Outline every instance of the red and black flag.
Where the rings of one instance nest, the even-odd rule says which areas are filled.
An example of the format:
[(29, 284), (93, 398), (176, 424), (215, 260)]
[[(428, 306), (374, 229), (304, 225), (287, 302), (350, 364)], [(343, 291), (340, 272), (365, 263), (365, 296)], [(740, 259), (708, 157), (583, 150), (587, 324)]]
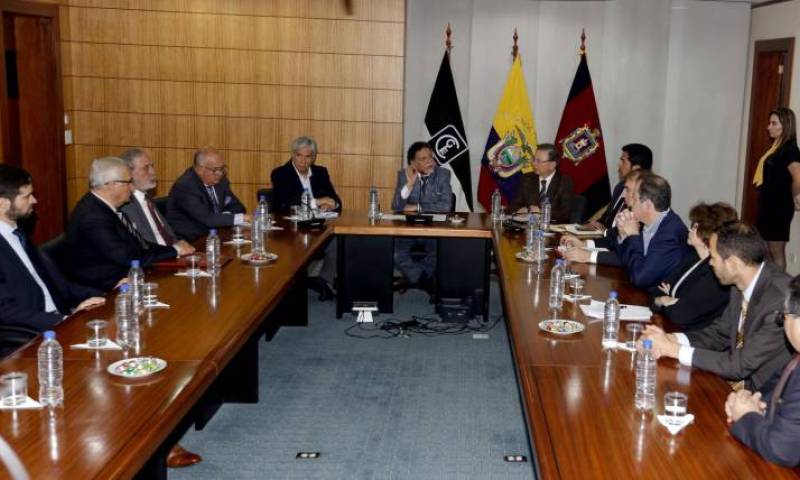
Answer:
[(585, 44), (585, 33), (581, 34), (580, 61), (562, 116), (556, 138), (557, 144), (562, 154), (559, 167), (560, 173), (569, 176), (574, 182), (575, 193), (587, 198), (582, 220), (586, 220), (595, 216), (610, 202), (611, 194), (602, 134), (591, 78), (587, 62)]

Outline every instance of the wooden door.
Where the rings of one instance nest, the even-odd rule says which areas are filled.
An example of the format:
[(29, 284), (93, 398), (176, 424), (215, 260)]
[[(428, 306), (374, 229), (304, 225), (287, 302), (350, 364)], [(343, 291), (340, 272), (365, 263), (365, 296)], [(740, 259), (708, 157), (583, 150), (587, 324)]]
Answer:
[(63, 232), (66, 220), (66, 178), (62, 94), (57, 43), (58, 9), (42, 9), (40, 5), (28, 5), (24, 2), (11, 2), (15, 5), (8, 11), (4, 5), (2, 13), (2, 31), (5, 91), (0, 112), (2, 118), (3, 162), (20, 166), (30, 172), (34, 181), (35, 196), (39, 199), (34, 224), (30, 225), (35, 243), (40, 243)]
[(794, 38), (766, 40), (755, 42), (748, 139), (748, 153), (743, 188), (742, 219), (749, 223), (755, 223), (758, 192), (751, 182), (760, 158), (769, 148), (772, 141), (769, 137), (767, 131), (769, 112), (778, 107), (788, 106), (789, 98)]

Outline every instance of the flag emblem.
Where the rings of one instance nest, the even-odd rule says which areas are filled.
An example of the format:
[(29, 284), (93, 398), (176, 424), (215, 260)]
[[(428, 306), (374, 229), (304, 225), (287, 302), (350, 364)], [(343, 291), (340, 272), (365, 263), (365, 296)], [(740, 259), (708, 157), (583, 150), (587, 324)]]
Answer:
[(570, 160), (577, 166), (582, 161), (593, 155), (600, 147), (599, 139), (601, 135), (599, 129), (592, 130), (586, 124), (574, 130), (561, 141), (562, 149), (562, 157)]
[(456, 127), (452, 124), (448, 124), (443, 128), (433, 135), (429, 142), (433, 147), (435, 157), (439, 165), (444, 165), (449, 163), (468, 151), (468, 146), (466, 141)]
[(495, 143), (487, 152), (490, 168), (497, 175), (503, 178), (508, 178), (531, 164), (533, 156), (533, 149), (527, 141), (524, 133), (520, 127), (515, 125), (514, 129), (507, 132), (504, 138)]

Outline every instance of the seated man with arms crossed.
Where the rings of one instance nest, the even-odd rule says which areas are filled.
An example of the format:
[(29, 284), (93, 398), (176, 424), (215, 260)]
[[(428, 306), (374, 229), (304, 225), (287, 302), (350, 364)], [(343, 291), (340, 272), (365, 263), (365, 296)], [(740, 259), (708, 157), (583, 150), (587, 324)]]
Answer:
[(791, 278), (771, 263), (765, 262), (766, 245), (754, 227), (738, 222), (720, 227), (710, 238), (710, 262), (715, 274), (722, 284), (732, 284), (730, 300), (722, 315), (705, 328), (689, 332), (666, 334), (661, 328), (651, 325), (646, 328), (642, 338), (651, 338), (655, 355), (679, 359), (681, 364), (707, 370), (728, 380), (735, 390), (746, 388), (751, 391), (761, 388), (773, 374), (785, 366), (791, 355), (779, 322)]
[(18, 167), (0, 164), (0, 324), (24, 326), (39, 331), (50, 329), (62, 320), (66, 315), (106, 303), (100, 291), (67, 281), (58, 270), (33, 244), (24, 232), (18, 228), (17, 221), (32, 216), (37, 201), (33, 193), (32, 178), (28, 172)]
[[(686, 243), (688, 231), (679, 216), (670, 209), (671, 201), (671, 190), (669, 184), (664, 178), (650, 172), (644, 172), (639, 175), (631, 200), (630, 211), (622, 211), (617, 217), (617, 228), (618, 238), (607, 246), (615, 250), (633, 285), (639, 288), (647, 289), (656, 286), (674, 270), (679, 267), (684, 257), (690, 251)], [(579, 240), (566, 237), (565, 244), (572, 246), (583, 245)], [(564, 256), (574, 261), (580, 261), (584, 258), (570, 256), (569, 249)]]
[[(393, 210), (408, 213), (424, 212), (429, 213), (450, 213), (452, 205), (452, 192), (450, 184), (450, 171), (437, 166), (431, 147), (425, 142), (415, 142), (409, 148), (407, 155), (408, 166), (398, 172), (396, 187), (392, 206)], [(395, 264), (411, 285), (419, 287), (431, 294), (433, 293), (436, 262), (436, 239), (398, 238), (395, 241)], [(415, 261), (410, 252), (415, 248), (422, 248), (424, 255), (420, 261)]]
[(244, 206), (231, 190), (229, 181), (226, 177), (226, 167), (221, 153), (212, 147), (204, 147), (195, 152), (193, 159), (193, 166), (187, 169), (174, 183), (169, 193), (167, 220), (179, 238), (192, 242), (205, 235), (213, 228), (229, 227), (251, 221), (250, 215), (246, 214)]
[(173, 258), (193, 251), (192, 246), (180, 241), (173, 246), (164, 246), (146, 241), (138, 232), (132, 222), (119, 208), (130, 200), (133, 184), (131, 172), (124, 160), (116, 157), (105, 157), (93, 161), (90, 170), (90, 191), (84, 195), (74, 208), (66, 232), (66, 242), (69, 249), (69, 274), (75, 281), (106, 291), (113, 289), (120, 280), (125, 278), (133, 260), (140, 260), (142, 267), (146, 267), (158, 261)]
[[(732, 435), (770, 461), (788, 467), (800, 465), (800, 393), (800, 354), (795, 353), (793, 357), (779, 374), (774, 375), (768, 385), (761, 389), (764, 393), (741, 390), (730, 394), (725, 404), (725, 411), (731, 426), (730, 431)], [(783, 317), (785, 335), (796, 351), (800, 351), (800, 275), (791, 281)]]
[(573, 181), (568, 177), (563, 175), (557, 170), (559, 156), (556, 148), (553, 144), (543, 143), (538, 146), (534, 156), (534, 172), (522, 174), (516, 199), (511, 203), (510, 211), (521, 211), (540, 212), (542, 200), (547, 197), (551, 204), (551, 223), (569, 223), (574, 200)]

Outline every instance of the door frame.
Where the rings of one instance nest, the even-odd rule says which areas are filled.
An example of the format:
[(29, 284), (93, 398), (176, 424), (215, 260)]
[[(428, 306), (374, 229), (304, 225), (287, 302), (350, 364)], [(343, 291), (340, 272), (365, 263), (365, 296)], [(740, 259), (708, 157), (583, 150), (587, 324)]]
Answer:
[(755, 167), (753, 163), (754, 159), (750, 158), (750, 148), (752, 140), (752, 133), (757, 127), (752, 124), (751, 116), (755, 106), (756, 98), (754, 91), (758, 76), (756, 66), (759, 53), (773, 51), (787, 51), (787, 57), (782, 78), (780, 97), (782, 101), (779, 106), (784, 106), (788, 107), (791, 90), (795, 37), (784, 37), (772, 39), (758, 40), (754, 41), (753, 54), (751, 61), (752, 77), (750, 85), (750, 99), (747, 114), (748, 123), (747, 132), (747, 141), (745, 145), (745, 160), (742, 183), (740, 184), (741, 200), (740, 216), (744, 217), (747, 210), (748, 199), (752, 202), (757, 202), (757, 196), (748, 195), (748, 192)]

